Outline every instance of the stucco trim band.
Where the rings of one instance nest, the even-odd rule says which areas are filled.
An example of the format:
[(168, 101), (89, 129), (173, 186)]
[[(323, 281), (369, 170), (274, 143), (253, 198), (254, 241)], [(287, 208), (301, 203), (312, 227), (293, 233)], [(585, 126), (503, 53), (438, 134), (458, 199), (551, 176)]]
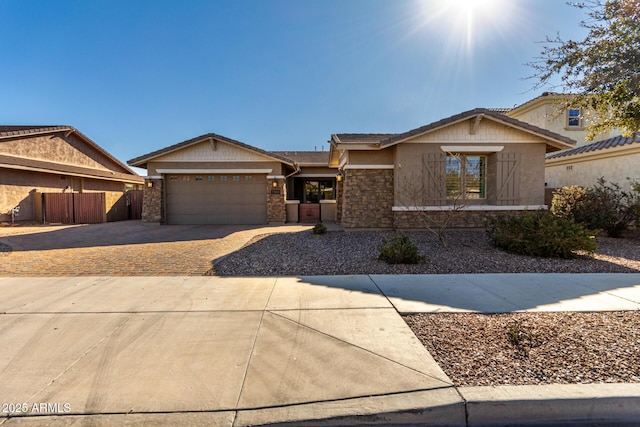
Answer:
[(548, 205), (520, 205), (508, 206), (486, 205), (470, 205), (466, 206), (456, 205), (448, 205), (446, 206), (393, 206), (391, 210), (396, 212), (409, 211), (451, 211), (455, 210), (466, 211), (522, 211), (527, 210), (531, 211), (548, 209)]
[(359, 170), (372, 169), (393, 169), (396, 167), (393, 165), (365, 165), (349, 164), (344, 166), (345, 171), (346, 170), (353, 169)]
[(156, 172), (163, 174), (235, 174), (264, 174), (271, 173), (274, 169), (157, 169)]
[(445, 152), (453, 152), (476, 153), (492, 153), (501, 152), (504, 148), (504, 146), (495, 146), (463, 145), (449, 145), (445, 146), (441, 146), (440, 149)]

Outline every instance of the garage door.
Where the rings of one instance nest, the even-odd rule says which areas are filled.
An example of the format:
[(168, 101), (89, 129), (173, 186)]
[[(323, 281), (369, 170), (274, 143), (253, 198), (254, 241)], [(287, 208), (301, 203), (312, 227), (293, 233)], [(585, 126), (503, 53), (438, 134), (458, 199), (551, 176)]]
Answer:
[(266, 194), (267, 186), (266, 175), (249, 174), (235, 175), (170, 175), (166, 177), (167, 223), (172, 224), (265, 224), (267, 220), (267, 205)]

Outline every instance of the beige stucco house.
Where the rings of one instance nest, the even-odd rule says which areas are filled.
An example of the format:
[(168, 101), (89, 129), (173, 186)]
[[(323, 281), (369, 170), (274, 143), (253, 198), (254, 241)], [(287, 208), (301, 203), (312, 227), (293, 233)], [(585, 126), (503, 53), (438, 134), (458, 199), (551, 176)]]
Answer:
[(454, 213), (455, 217), (451, 227), (483, 227), (486, 216), (496, 212), (530, 210), (543, 208), (545, 195), (544, 174), (546, 153), (574, 147), (571, 139), (512, 118), (490, 109), (475, 109), (399, 134), (334, 134), (331, 138), (331, 155), (330, 166), (337, 168), (343, 179), (338, 182), (337, 218), (345, 228), (416, 228), (424, 226), (424, 214), (436, 218)]
[(617, 183), (625, 190), (630, 190), (633, 182), (640, 182), (640, 135), (636, 134), (632, 137), (625, 137), (619, 136), (586, 144), (570, 149), (547, 155), (546, 161), (546, 181), (549, 188), (560, 188), (565, 186), (578, 185), (589, 187), (594, 185), (603, 176), (608, 183)]
[(335, 134), (331, 136), (329, 151), (307, 151), (271, 152), (213, 133), (200, 136), (130, 160), (129, 165), (147, 169), (143, 214), (143, 221), (176, 224), (263, 224), (269, 223), (336, 221), (348, 229), (367, 228), (410, 228), (423, 226), (417, 218), (425, 213), (436, 216), (455, 210), (459, 217), (452, 226), (473, 227), (484, 225), (485, 216), (494, 212), (538, 209), (544, 205), (544, 180), (545, 154), (574, 146), (571, 139), (520, 121), (488, 109), (475, 109), (401, 134)]
[[(269, 152), (248, 144), (210, 132), (128, 161), (130, 165), (147, 169), (143, 211), (143, 221), (173, 224), (261, 224), (306, 221), (317, 222), (322, 218), (334, 220), (335, 216), (326, 207), (322, 213), (319, 205), (327, 198), (335, 200), (334, 188), (337, 170), (328, 168), (328, 152), (315, 154), (311, 152)], [(301, 204), (318, 205), (309, 217)]]
[(103, 193), (100, 221), (126, 219), (127, 207), (124, 197), (126, 186), (142, 185), (145, 180), (75, 128), (68, 126), (0, 126), (0, 221), (11, 221), (11, 209), (18, 207), (16, 221), (42, 221), (42, 193)]
[(597, 183), (598, 179), (603, 177), (609, 182), (620, 184), (626, 190), (630, 189), (631, 180), (640, 180), (640, 146), (637, 135), (633, 138), (622, 137), (619, 130), (599, 134), (591, 141), (586, 140), (587, 134), (585, 128), (589, 119), (587, 114), (577, 107), (558, 112), (558, 102), (572, 96), (547, 92), (527, 102), (512, 109), (505, 109), (504, 113), (509, 116), (570, 138), (576, 141), (576, 147), (547, 155), (546, 164), (545, 181), (549, 190), (574, 185), (589, 187)]

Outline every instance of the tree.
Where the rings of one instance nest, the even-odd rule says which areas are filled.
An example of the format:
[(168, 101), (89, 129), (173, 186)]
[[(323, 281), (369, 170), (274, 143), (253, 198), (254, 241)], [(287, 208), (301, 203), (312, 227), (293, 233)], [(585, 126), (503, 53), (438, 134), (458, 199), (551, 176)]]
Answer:
[[(583, 41), (563, 40), (558, 33), (555, 38), (547, 37), (546, 44), (537, 60), (528, 64), (536, 71), (532, 78), (539, 80), (535, 85), (536, 90), (547, 85), (555, 89), (560, 88), (571, 97), (562, 97), (559, 107), (563, 111), (569, 108), (581, 108), (587, 120), (587, 139), (591, 140), (599, 133), (619, 128), (626, 137), (640, 131), (640, 0), (590, 0), (585, 3), (568, 3), (569, 5), (586, 10), (589, 19), (582, 21), (580, 25), (590, 31)], [(553, 85), (552, 81), (555, 76), (560, 76), (560, 84)]]

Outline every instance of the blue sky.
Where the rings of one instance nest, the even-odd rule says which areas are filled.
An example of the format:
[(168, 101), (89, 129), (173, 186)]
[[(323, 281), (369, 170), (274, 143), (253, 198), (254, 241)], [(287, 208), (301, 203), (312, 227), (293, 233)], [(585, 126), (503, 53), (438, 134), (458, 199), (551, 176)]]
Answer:
[(0, 82), (2, 89), (0, 124), (73, 125), (123, 162), (141, 155), (211, 131), (268, 150), (320, 150), (333, 132), (402, 132), (477, 107), (510, 107), (541, 94), (532, 90), (531, 69), (525, 65), (540, 52), (544, 38), (559, 33), (566, 39), (585, 36), (578, 24), (586, 15), (560, 0), (239, 0), (232, 1), (168, 0), (0, 0)]

